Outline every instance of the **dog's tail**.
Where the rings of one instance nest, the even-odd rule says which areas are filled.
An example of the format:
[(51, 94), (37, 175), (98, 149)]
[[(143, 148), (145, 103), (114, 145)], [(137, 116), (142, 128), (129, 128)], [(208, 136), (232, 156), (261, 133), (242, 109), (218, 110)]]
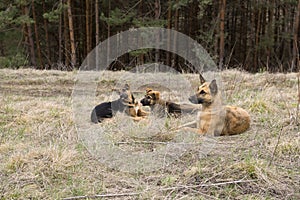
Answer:
[(92, 111), (91, 116), (91, 121), (94, 123), (98, 123), (99, 122), (96, 112), (96, 110), (95, 107)]

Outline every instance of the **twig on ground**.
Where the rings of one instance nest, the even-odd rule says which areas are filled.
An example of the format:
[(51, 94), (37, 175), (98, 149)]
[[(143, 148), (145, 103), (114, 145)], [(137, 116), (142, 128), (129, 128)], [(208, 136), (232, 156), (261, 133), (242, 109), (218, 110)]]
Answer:
[[(164, 142), (154, 141), (148, 140), (150, 141), (128, 141), (116, 142), (108, 143), (110, 142), (102, 143), (100, 144), (103, 145), (117, 145), (115, 146), (122, 145), (130, 145), (143, 144), (147, 145), (148, 144), (160, 145), (158, 144), (165, 145), (200, 145), (204, 143), (202, 142)], [(216, 141), (216, 144), (235, 144), (235, 142), (228, 142)]]
[(177, 186), (173, 187), (160, 189), (160, 191), (162, 191), (176, 190), (185, 189), (197, 188), (204, 187), (212, 187), (226, 185), (231, 184), (246, 183), (258, 181), (255, 179), (251, 180), (240, 180), (224, 182), (215, 183), (207, 184), (192, 185), (184, 186), (186, 185), (181, 186)]
[(130, 196), (137, 196), (141, 194), (141, 192), (134, 192), (132, 193), (128, 193), (112, 194), (104, 194), (89, 196), (75, 196), (71, 197), (63, 198), (63, 200), (71, 200), (88, 199), (93, 199), (102, 197), (111, 198), (121, 197)]
[(195, 120), (184, 124), (177, 127), (171, 128), (170, 131), (173, 131), (178, 130), (182, 128), (191, 126), (192, 125), (197, 125), (197, 121)]
[[(231, 184), (248, 183), (258, 181), (255, 179), (251, 180), (240, 180), (224, 182), (214, 183), (208, 184), (190, 185), (184, 185), (171, 187), (159, 189), (160, 192), (169, 191), (173, 191), (185, 189), (192, 189), (204, 187), (213, 187), (226, 185)], [(132, 196), (137, 196), (142, 194), (143, 193), (148, 191), (146, 190), (143, 192), (135, 192), (129, 193), (111, 194), (104, 194), (89, 196), (78, 196), (63, 198), (63, 200), (71, 200), (88, 199), (86, 198), (93, 199), (102, 197), (111, 198), (119, 197)]]
[(300, 72), (299, 70), (297, 77), (297, 83), (298, 97), (297, 106), (296, 113), (296, 117), (295, 122), (297, 126), (298, 124), (299, 115), (300, 101), (300, 82), (299, 78), (300, 74)]
[(185, 142), (167, 142), (151, 141), (130, 141), (126, 142), (126, 141), (124, 142), (108, 143), (101, 143), (103, 144), (112, 145), (110, 144), (117, 145), (125, 145), (142, 144), (160, 144), (169, 145), (173, 144), (180, 145), (198, 145), (203, 143), (193, 143), (189, 142), (191, 143)]
[(268, 166), (272, 166), (271, 165), (274, 159), (274, 157), (276, 153), (278, 147), (282, 132), (283, 132), (283, 126), (282, 126), (277, 139), (277, 142), (273, 151), (271, 159), (269, 163), (268, 162)]

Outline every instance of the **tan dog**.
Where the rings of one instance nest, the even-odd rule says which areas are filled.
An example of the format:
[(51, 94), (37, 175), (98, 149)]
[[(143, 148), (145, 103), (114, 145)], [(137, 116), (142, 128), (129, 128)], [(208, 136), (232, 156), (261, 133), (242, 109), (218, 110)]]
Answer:
[(165, 114), (170, 115), (177, 117), (184, 113), (190, 113), (197, 112), (197, 107), (192, 105), (184, 104), (178, 104), (170, 101), (166, 101), (160, 98), (160, 93), (159, 91), (155, 91), (149, 88), (147, 88), (145, 97), (139, 102), (141, 102), (143, 106), (149, 106), (151, 109), (151, 111), (160, 117), (163, 117)]
[(198, 130), (196, 131), (200, 134), (214, 134), (215, 136), (224, 135), (233, 135), (240, 134), (246, 131), (250, 126), (250, 117), (248, 113), (243, 109), (238, 107), (232, 106), (223, 106), (219, 94), (217, 84), (215, 79), (210, 83), (206, 82), (204, 78), (200, 74), (200, 80), (201, 84), (198, 89), (195, 95), (190, 97), (189, 100), (193, 103), (198, 104), (202, 104), (202, 111), (200, 112), (199, 121), (197, 125)]

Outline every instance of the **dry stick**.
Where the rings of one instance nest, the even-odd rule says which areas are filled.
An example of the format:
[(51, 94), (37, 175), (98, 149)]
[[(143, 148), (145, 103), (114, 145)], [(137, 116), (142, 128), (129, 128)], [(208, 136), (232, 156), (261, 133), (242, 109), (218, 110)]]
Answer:
[(237, 80), (236, 81), (237, 77), (237, 73), (235, 73), (234, 76), (233, 80), (233, 84), (229, 84), (233, 87), (229, 88), (232, 89), (229, 94), (228, 93), (227, 99), (232, 99), (232, 98), (234, 91), (235, 90), (237, 85), (236, 86)]
[[(212, 187), (226, 185), (231, 184), (246, 183), (255, 182), (258, 180), (254, 179), (252, 180), (240, 180), (224, 182), (215, 183), (209, 184), (191, 185), (186, 186), (186, 185), (171, 187), (167, 188), (159, 189), (160, 192), (167, 191), (174, 191), (184, 189), (190, 189), (204, 187)], [(63, 200), (71, 200), (86, 199), (88, 198), (93, 199), (103, 197), (108, 197), (106, 198), (113, 197), (118, 197), (131, 196), (135, 196), (140, 195), (144, 192), (131, 192), (133, 193), (129, 193), (111, 194), (107, 194), (88, 196), (78, 196), (63, 198)]]
[(185, 123), (186, 124), (181, 125), (177, 127), (172, 128), (168, 131), (173, 131), (178, 130), (182, 128), (187, 127), (191, 125), (197, 124), (197, 122), (195, 119), (194, 121)]
[(273, 152), (272, 155), (270, 162), (269, 161), (268, 166), (272, 166), (271, 165), (274, 159), (275, 154), (277, 150), (281, 136), (281, 135), (283, 131), (283, 126), (282, 126), (278, 136), (277, 142)]
[(188, 189), (188, 190), (193, 192), (197, 194), (199, 194), (207, 198), (208, 199), (214, 199), (218, 200), (218, 198), (212, 196), (201, 192), (199, 190), (198, 191), (196, 187), (196, 189), (192, 188)]
[(132, 193), (128, 193), (112, 194), (104, 194), (100, 195), (86, 196), (78, 196), (63, 198), (63, 200), (71, 200), (86, 199), (93, 199), (103, 197), (111, 198), (116, 197), (134, 196), (136, 196), (141, 194), (141, 192), (134, 192)]
[[(271, 160), (270, 161), (268, 165), (268, 166), (272, 166), (271, 165), (274, 159), (274, 157), (278, 147), (282, 133), (284, 128), (283, 126), (283, 124), (279, 133), (276, 145), (272, 154)], [(292, 113), (289, 108), (286, 102), (284, 101), (285, 106), (289, 114), (290, 119), (292, 120)], [(299, 94), (299, 76), (298, 78), (298, 96)], [(281, 96), (283, 95), (279, 92), (279, 96), (280, 95), (282, 99), (285, 99)], [(292, 122), (291, 120), (290, 124), (290, 126)], [(299, 104), (299, 99), (298, 102)]]
[(190, 189), (204, 187), (212, 187), (225, 185), (232, 184), (244, 183), (255, 182), (258, 180), (256, 179), (252, 179), (254, 180), (239, 180), (233, 181), (223, 182), (208, 184), (192, 185), (184, 186), (186, 185), (180, 186), (178, 186), (166, 188), (161, 189), (158, 191), (164, 191), (175, 190), (186, 189)]
[(300, 100), (300, 81), (299, 80), (300, 72), (299, 70), (297, 77), (297, 85), (298, 95), (298, 99), (296, 113), (296, 117), (295, 122), (297, 126), (298, 124), (299, 114)]
[[(300, 84), (299, 80), (300, 72), (300, 56), (299, 49), (297, 43), (295, 44), (297, 55), (298, 55), (297, 58), (297, 62), (296, 62), (298, 65), (297, 83), (298, 95), (298, 100), (297, 104), (296, 115), (295, 124), (298, 125), (299, 110), (300, 108), (299, 109), (300, 105)], [(298, 6), (300, 5), (299, 3)], [(299, 13), (298, 14), (299, 16)]]
[(127, 142), (125, 142), (127, 141), (123, 142), (107, 143), (100, 143), (106, 145), (112, 145), (110, 144), (117, 145), (125, 145), (142, 144), (162, 144), (167, 145), (171, 144), (182, 145), (198, 145), (203, 143), (193, 143), (189, 142), (191, 143), (183, 142), (165, 142), (149, 141), (131, 141)]
[(235, 41), (235, 42), (230, 53), (229, 58), (225, 66), (229, 66), (229, 64), (231, 60), (233, 54), (237, 41)]
[[(201, 142), (167, 142), (151, 141), (123, 141), (125, 142), (121, 142), (109, 143), (110, 142), (101, 143), (101, 145), (126, 145), (143, 144), (155, 144), (172, 145), (197, 145), (204, 144)], [(218, 145), (219, 144), (236, 144), (233, 142), (228, 142), (216, 141)]]
[[(293, 116), (292, 112), (289, 107), (286, 101), (283, 101), (284, 104), (287, 111), (288, 111), (289, 117), (291, 121), (290, 120), (290, 125), (292, 122), (292, 116)], [(279, 94), (281, 98), (282, 99), (286, 99), (281, 95), (283, 94), (279, 91), (278, 87), (277, 89)]]

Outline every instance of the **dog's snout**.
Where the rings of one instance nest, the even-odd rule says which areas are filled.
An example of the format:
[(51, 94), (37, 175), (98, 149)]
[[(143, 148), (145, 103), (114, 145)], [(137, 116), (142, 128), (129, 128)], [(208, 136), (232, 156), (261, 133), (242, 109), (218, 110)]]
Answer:
[(124, 93), (123, 92), (120, 96), (121, 99), (127, 99), (128, 98), (128, 94)]
[(140, 103), (144, 106), (149, 106), (150, 104), (149, 100), (146, 98), (142, 98), (144, 99), (140, 100)]
[(193, 96), (190, 96), (189, 99), (190, 102), (195, 104), (199, 103), (197, 102), (197, 98), (194, 94)]

